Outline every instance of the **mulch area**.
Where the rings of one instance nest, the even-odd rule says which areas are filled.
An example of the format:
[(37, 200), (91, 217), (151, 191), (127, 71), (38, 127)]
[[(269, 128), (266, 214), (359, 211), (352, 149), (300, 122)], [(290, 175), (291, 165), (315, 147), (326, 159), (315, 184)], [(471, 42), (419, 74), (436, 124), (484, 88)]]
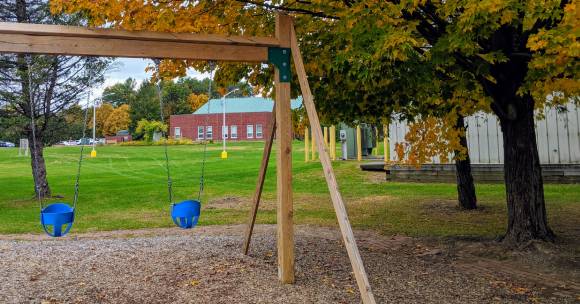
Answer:
[[(249, 257), (241, 254), (244, 226), (222, 226), (200, 227), (193, 230), (161, 229), (73, 234), (61, 239), (51, 239), (38, 235), (0, 236), (0, 272), (2, 276), (0, 287), (0, 303), (360, 303), (357, 287), (351, 272), (350, 264), (338, 231), (333, 228), (297, 226), (295, 239), (296, 245), (296, 283), (292, 285), (280, 284), (277, 279), (276, 240), (275, 225), (257, 226)], [(519, 260), (483, 258), (473, 250), (473, 242), (454, 243), (398, 236), (388, 237), (367, 231), (357, 231), (356, 235), (375, 296), (378, 303), (576, 303), (580, 300), (580, 286), (573, 269), (568, 277), (565, 273), (548, 273), (531, 268), (519, 267)]]

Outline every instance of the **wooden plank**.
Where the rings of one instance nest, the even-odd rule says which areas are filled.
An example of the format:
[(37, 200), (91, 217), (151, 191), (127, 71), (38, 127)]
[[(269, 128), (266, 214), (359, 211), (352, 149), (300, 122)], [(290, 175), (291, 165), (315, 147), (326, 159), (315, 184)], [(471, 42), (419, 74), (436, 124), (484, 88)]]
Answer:
[(114, 29), (109, 29), (91, 28), (72, 26), (37, 24), (22, 23), (0, 22), (0, 34), (21, 35), (46, 36), (57, 38), (59, 37), (92, 38), (114, 39), (169, 42), (189, 43), (210, 44), (237, 45), (271, 47), (275, 47), (279, 46), (278, 40), (271, 37), (234, 36), (203, 34), (180, 33), (141, 31), (129, 31)]
[(302, 93), (304, 103), (312, 129), (313, 139), (316, 139), (319, 155), (331, 197), (345, 245), (361, 295), (362, 301), (367, 304), (376, 303), (356, 242), (348, 217), (347, 213), (331, 163), (328, 152), (323, 142), (323, 137), (318, 116), (316, 112), (314, 101), (308, 82), (302, 58), (293, 26), (292, 28), (291, 43), (292, 49), (292, 54)]
[(329, 129), (328, 131), (328, 127), (324, 127), (324, 141), (327, 148), (329, 148), (328, 133)]
[(232, 45), (214, 45), (210, 44), (156, 41), (127, 40), (117, 39), (68, 37), (39, 36), (16, 34), (0, 34), (0, 53), (28, 53), (62, 55), (93, 56), (147, 58), (205, 60), (233, 61), (248, 62), (266, 62), (268, 58), (268, 51), (267, 47)]
[[(276, 67), (275, 76), (276, 110), (277, 132), (277, 144), (278, 148), (277, 159), (277, 199), (278, 203), (277, 214), (277, 234), (278, 256), (278, 272), (279, 280), (283, 283), (294, 283), (294, 242), (293, 219), (292, 180), (292, 127), (290, 102), (291, 98), (290, 86), (290, 82), (283, 83), (279, 81), (280, 76), (279, 69)], [(292, 24), (291, 17), (279, 13), (276, 17), (276, 36), (279, 41), (281, 47), (290, 47), (290, 36)]]
[(272, 145), (274, 140), (276, 129), (276, 109), (275, 105), (272, 114), (272, 120), (269, 128), (269, 132), (270, 136), (266, 140), (263, 153), (262, 160), (261, 164), (254, 194), (252, 201), (252, 207), (250, 213), (248, 224), (245, 235), (246, 235), (244, 244), (243, 248), (243, 252), (246, 256), (248, 253), (254, 226), (263, 188), (268, 166), (271, 153)]
[(305, 156), (305, 162), (308, 162), (309, 160), (309, 144), (310, 146), (309, 139), (309, 128), (307, 127), (305, 127), (305, 133), (304, 142), (305, 146), (304, 150)]
[(330, 156), (332, 161), (336, 160), (336, 128), (333, 124), (330, 128)]

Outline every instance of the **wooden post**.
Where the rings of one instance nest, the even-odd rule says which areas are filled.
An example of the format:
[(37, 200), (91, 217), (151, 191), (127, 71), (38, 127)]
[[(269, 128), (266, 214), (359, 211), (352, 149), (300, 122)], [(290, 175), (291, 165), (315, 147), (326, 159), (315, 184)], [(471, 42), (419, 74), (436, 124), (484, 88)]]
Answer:
[(388, 126), (386, 123), (384, 126), (383, 124), (383, 129), (384, 137), (383, 141), (384, 151), (384, 157), (385, 163), (388, 163), (390, 160), (390, 156), (389, 137), (389, 133)]
[(360, 125), (357, 125), (356, 131), (356, 135), (357, 153), (357, 161), (362, 161), (362, 133)]
[(309, 160), (309, 144), (310, 146), (309, 139), (309, 128), (307, 127), (305, 127), (305, 135), (304, 139), (305, 145), (305, 162), (308, 162)]
[(375, 127), (375, 138), (376, 142), (375, 146), (376, 146), (375, 154), (377, 157), (380, 153), (379, 152), (380, 148), (380, 144), (379, 135), (378, 127)]
[[(280, 71), (276, 67), (275, 74), (276, 110), (277, 131), (276, 135), (278, 148), (277, 159), (277, 236), (278, 258), (278, 274), (279, 280), (283, 283), (294, 283), (294, 243), (293, 220), (292, 179), (292, 135), (290, 82), (280, 82)], [(291, 17), (279, 13), (276, 17), (276, 36), (282, 48), (290, 48), (291, 44), (290, 38), (292, 25), (292, 21)]]
[(252, 202), (252, 208), (250, 211), (249, 222), (246, 231), (246, 236), (243, 248), (243, 252), (246, 256), (248, 253), (254, 226), (259, 205), (266, 175), (272, 147), (276, 130), (276, 106), (274, 106), (272, 114), (272, 119), (269, 131), (269, 136), (266, 140), (265, 144), (258, 178)]
[(328, 135), (328, 127), (324, 127), (324, 142), (326, 147), (329, 148)]
[(368, 304), (372, 304), (376, 303), (354, 236), (343, 201), (327, 150), (321, 141), (323, 137), (315, 107), (312, 94), (309, 86), (303, 62), (293, 26), (291, 38), (292, 46), (292, 54), (303, 97), (303, 101), (311, 124), (313, 135), (313, 139), (317, 140), (317, 145), (320, 152), (319, 154), (324, 173), (339, 225), (347, 251), (359, 289), (363, 303)]
[(336, 128), (334, 125), (330, 127), (330, 155), (332, 161), (336, 160)]
[[(316, 140), (314, 136), (312, 136), (311, 141), (311, 160), (314, 161), (316, 160)], [(314, 125), (312, 128), (312, 134), (314, 134)]]

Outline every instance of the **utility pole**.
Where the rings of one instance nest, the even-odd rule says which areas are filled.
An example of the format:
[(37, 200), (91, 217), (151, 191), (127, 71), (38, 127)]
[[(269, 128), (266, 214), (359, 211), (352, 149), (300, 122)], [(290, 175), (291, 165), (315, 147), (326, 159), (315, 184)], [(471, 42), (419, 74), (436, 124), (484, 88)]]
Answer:
[(226, 97), (231, 94), (239, 90), (238, 88), (232, 90), (226, 94), (222, 97), (222, 107), (223, 117), (222, 122), (223, 120), (222, 127), (222, 131), (223, 149), (221, 153), (221, 157), (222, 159), (226, 159), (228, 158), (228, 154), (226, 150), (227, 129), (226, 120)]

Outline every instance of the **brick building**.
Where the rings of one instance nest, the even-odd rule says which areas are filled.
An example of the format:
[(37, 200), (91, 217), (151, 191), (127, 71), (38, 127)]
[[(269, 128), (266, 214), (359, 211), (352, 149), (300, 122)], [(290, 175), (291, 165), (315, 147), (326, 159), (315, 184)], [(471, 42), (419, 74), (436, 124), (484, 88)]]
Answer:
[(108, 144), (114, 144), (124, 142), (128, 142), (132, 140), (132, 136), (129, 132), (128, 130), (121, 130), (116, 133), (116, 135), (112, 136), (105, 136), (105, 142)]
[[(245, 98), (226, 98), (226, 128), (222, 134), (223, 120), (222, 99), (213, 99), (192, 114), (171, 115), (170, 120), (170, 137), (177, 139), (186, 138), (194, 140), (202, 140), (207, 139), (220, 140), (225, 132), (226, 139), (235, 141), (244, 140), (262, 140), (269, 136), (268, 132), (271, 121), (272, 110), (274, 103), (271, 99), (255, 97), (249, 97)], [(293, 110), (301, 106), (301, 99), (291, 100), (291, 106)]]

